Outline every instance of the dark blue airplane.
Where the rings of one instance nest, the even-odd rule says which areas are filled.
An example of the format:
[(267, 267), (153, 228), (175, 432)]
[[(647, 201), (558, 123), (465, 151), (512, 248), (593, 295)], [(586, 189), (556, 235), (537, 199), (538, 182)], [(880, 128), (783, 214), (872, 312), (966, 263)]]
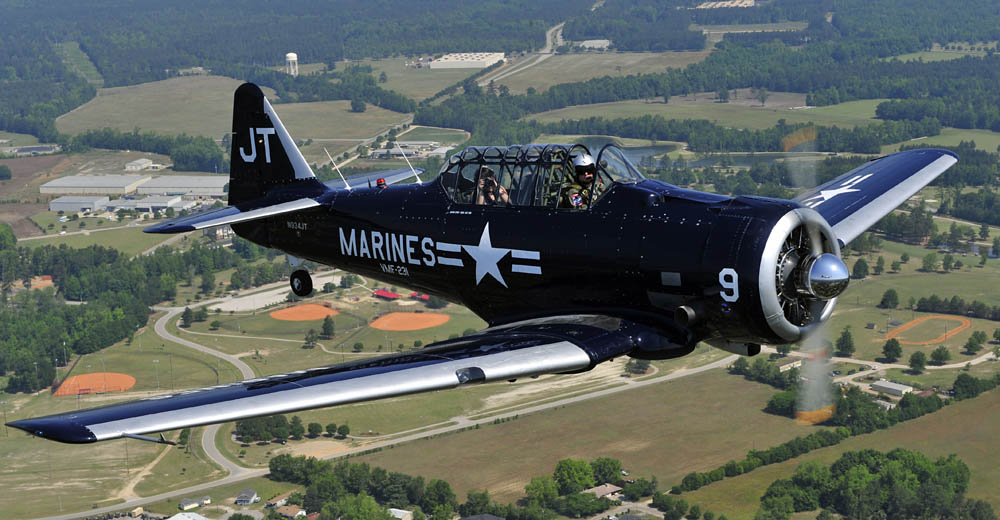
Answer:
[[(248, 82), (235, 91), (229, 206), (151, 226), (146, 232), (173, 233), (224, 225), (257, 244), (464, 304), (490, 325), (470, 336), (439, 342), (419, 350), (91, 409), (11, 422), (12, 426), (44, 438), (75, 444), (127, 437), (166, 442), (143, 434), (259, 416), (552, 373), (577, 373), (622, 355), (645, 359), (665, 359), (689, 354), (699, 341), (741, 355), (757, 355), (761, 344), (799, 343), (828, 319), (849, 277), (839, 249), (958, 161), (954, 153), (935, 149), (907, 151), (876, 159), (790, 201), (750, 196), (731, 197), (692, 191), (645, 178), (613, 144), (592, 151), (581, 145), (535, 145), (468, 148), (452, 156), (434, 181), (372, 187), (370, 177), (351, 183), (318, 181), (259, 87)], [(299, 269), (290, 278), (294, 293), (308, 295), (313, 287), (308, 273)], [(411, 175), (409, 169), (377, 174), (392, 183)]]

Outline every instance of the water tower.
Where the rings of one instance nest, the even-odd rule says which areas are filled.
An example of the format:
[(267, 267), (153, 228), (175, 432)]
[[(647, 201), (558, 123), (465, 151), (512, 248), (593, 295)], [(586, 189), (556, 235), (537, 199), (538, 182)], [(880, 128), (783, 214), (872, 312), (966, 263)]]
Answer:
[(286, 53), (286, 67), (287, 73), (293, 76), (297, 76), (299, 72), (297, 54), (292, 52)]

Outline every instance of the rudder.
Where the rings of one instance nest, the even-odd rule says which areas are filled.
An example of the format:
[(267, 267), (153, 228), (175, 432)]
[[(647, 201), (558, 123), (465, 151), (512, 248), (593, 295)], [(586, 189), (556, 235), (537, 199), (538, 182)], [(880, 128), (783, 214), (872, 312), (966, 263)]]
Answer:
[(234, 96), (229, 197), (230, 205), (261, 198), (273, 187), (298, 183), (320, 185), (311, 169), (259, 87), (252, 83), (245, 83), (236, 90)]

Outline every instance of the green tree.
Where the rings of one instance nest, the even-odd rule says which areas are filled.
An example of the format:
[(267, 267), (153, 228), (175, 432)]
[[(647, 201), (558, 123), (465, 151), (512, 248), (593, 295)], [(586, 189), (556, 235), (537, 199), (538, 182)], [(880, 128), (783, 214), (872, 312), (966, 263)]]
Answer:
[(537, 507), (542, 507), (551, 508), (559, 496), (559, 488), (554, 478), (547, 476), (537, 476), (532, 478), (528, 485), (524, 489), (530, 505)]
[(311, 349), (314, 348), (318, 340), (318, 335), (314, 329), (309, 329), (305, 336), (305, 342), (303, 346), (305, 348)]
[(332, 316), (325, 316), (322, 327), (322, 336), (326, 339), (332, 338), (335, 334), (335, 325)]
[(590, 463), (593, 473), (594, 479), (596, 484), (618, 484), (621, 480), (621, 473), (623, 469), (622, 464), (619, 460), (606, 457), (601, 457), (594, 460)]
[(328, 519), (351, 520), (393, 520), (392, 516), (385, 507), (381, 506), (370, 496), (364, 492), (356, 495), (346, 494), (334, 501), (325, 502), (321, 511), (321, 518)]
[[(448, 508), (452, 511), (456, 510), (458, 506), (457, 498), (449, 483), (445, 481), (436, 479), (431, 479), (427, 485), (420, 505), (423, 510), (432, 511), (441, 506)], [(435, 520), (441, 520), (436, 514), (435, 515)]]
[(334, 423), (328, 423), (325, 428), (327, 433), (330, 437), (332, 437), (336, 436), (337, 432), (337, 425)]
[(10, 168), (6, 165), (0, 165), (0, 180), (8, 180), (12, 178), (12, 173)]
[(761, 102), (761, 106), (764, 106), (769, 96), (769, 92), (768, 92), (767, 88), (762, 87), (757, 89), (755, 98)]
[(213, 273), (208, 271), (202, 274), (202, 282), (200, 286), (201, 292), (205, 294), (209, 294), (213, 292), (215, 287), (215, 277)]
[(222, 327), (222, 322), (219, 320), (213, 320), (210, 324), (210, 328), (213, 330), (217, 330)]
[(955, 260), (954, 256), (950, 254), (945, 254), (942, 261), (942, 269), (946, 272), (952, 270), (954, 266)]
[(931, 362), (938, 365), (943, 365), (950, 360), (951, 356), (949, 350), (944, 346), (940, 346), (932, 351), (931, 356)]
[(358, 113), (362, 113), (366, 111), (367, 106), (365, 102), (359, 99), (352, 99), (350, 102), (351, 112)]
[(350, 429), (348, 425), (347, 424), (343, 424), (338, 426), (337, 431), (338, 435), (343, 438), (347, 437), (350, 433)]
[(850, 330), (850, 326), (846, 326), (837, 340), (836, 345), (836, 351), (839, 356), (844, 357), (850, 357), (855, 352), (856, 348), (854, 343), (852, 334)]
[(908, 253), (904, 252), (903, 254), (902, 252), (900, 259), (901, 263), (905, 264), (909, 262), (910, 257)]
[(929, 272), (936, 271), (938, 264), (938, 254), (931, 252), (933, 253), (929, 253), (923, 257), (922, 270)]
[(1000, 343), (1000, 328), (996, 328), (994, 331), (993, 336), (994, 341)]
[(983, 346), (981, 342), (977, 341), (977, 338), (973, 337), (970, 337), (964, 346), (965, 350), (970, 354), (974, 354), (982, 350)]
[(909, 361), (909, 366), (913, 372), (917, 373), (921, 373), (925, 369), (927, 361), (927, 356), (921, 351), (916, 351), (910, 356)]
[(863, 279), (869, 275), (869, 266), (867, 262), (863, 257), (855, 262), (852, 272), (852, 277), (856, 279)]
[(194, 313), (189, 307), (185, 307), (185, 309), (182, 314), (181, 319), (182, 323), (182, 327), (189, 328), (194, 321)]
[(789, 344), (780, 344), (776, 346), (776, 349), (779, 354), (783, 356), (787, 356), (791, 351), (791, 345)]
[(306, 431), (301, 419), (297, 416), (293, 416), (289, 426), (289, 431), (291, 436), (296, 440), (301, 439), (305, 432)]
[(902, 350), (900, 342), (896, 338), (892, 338), (887, 340), (882, 349), (883, 354), (887, 361), (891, 363), (897, 361), (902, 355)]
[(989, 225), (985, 223), (982, 223), (979, 230), (979, 239), (984, 241), (989, 239), (990, 232)]
[(884, 308), (893, 309), (897, 308), (899, 304), (899, 300), (898, 293), (893, 289), (887, 289), (884, 293), (880, 302), (879, 307)]
[(557, 464), (553, 476), (558, 485), (560, 495), (567, 495), (579, 492), (595, 485), (592, 468), (586, 460), (580, 459), (561, 459)]
[(899, 272), (901, 269), (901, 263), (899, 260), (895, 260), (891, 262), (891, 270), (894, 272)]
[(749, 363), (745, 357), (742, 356), (737, 358), (737, 359), (730, 367), (730, 372), (740, 375), (745, 375), (749, 373), (750, 366)]
[(320, 423), (312, 422), (308, 424), (307, 429), (309, 436), (313, 438), (317, 437), (323, 433), (323, 427)]
[(876, 265), (874, 269), (874, 275), (881, 275), (884, 271), (886, 262), (883, 256), (879, 256), (877, 259)]

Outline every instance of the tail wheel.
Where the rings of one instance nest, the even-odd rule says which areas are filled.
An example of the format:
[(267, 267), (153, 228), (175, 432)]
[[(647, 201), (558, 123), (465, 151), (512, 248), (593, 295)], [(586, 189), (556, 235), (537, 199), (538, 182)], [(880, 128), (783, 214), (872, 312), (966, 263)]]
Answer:
[(304, 270), (297, 270), (290, 275), (290, 285), (293, 293), (300, 297), (308, 296), (313, 291), (313, 286), (311, 278), (308, 272)]

